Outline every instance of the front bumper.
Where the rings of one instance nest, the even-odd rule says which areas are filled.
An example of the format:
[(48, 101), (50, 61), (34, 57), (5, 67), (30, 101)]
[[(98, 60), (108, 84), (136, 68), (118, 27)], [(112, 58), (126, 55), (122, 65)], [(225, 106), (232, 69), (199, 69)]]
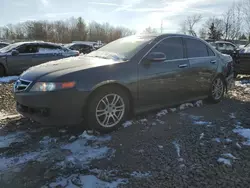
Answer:
[(85, 92), (79, 91), (75, 89), (70, 90), (64, 90), (52, 92), (18, 92), (13, 94), (17, 103), (16, 107), (18, 112), (24, 116), (29, 118), (44, 125), (65, 125), (78, 124), (82, 122), (85, 103), (88, 94)]

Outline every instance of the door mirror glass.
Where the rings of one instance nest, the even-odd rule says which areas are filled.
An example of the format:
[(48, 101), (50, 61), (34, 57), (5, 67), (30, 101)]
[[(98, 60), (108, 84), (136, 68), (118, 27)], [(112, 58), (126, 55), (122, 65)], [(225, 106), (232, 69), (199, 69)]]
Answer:
[(12, 56), (16, 56), (19, 55), (19, 51), (15, 50), (12, 50), (11, 53)]
[(166, 55), (164, 53), (160, 52), (152, 52), (147, 55), (147, 60), (154, 61), (162, 61), (166, 60)]

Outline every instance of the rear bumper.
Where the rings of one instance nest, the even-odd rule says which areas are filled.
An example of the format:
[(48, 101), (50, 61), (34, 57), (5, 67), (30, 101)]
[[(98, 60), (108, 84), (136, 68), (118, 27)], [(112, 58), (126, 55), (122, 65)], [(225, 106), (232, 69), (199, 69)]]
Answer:
[(231, 74), (227, 77), (226, 77), (227, 91), (234, 88), (235, 84), (234, 74), (233, 73)]
[(69, 125), (78, 124), (82, 122), (83, 118), (83, 111), (87, 96), (87, 93), (74, 90), (63, 90), (65, 91), (47, 92), (22, 92), (14, 94), (17, 103), (16, 105), (17, 111), (24, 116), (27, 117), (44, 125)]

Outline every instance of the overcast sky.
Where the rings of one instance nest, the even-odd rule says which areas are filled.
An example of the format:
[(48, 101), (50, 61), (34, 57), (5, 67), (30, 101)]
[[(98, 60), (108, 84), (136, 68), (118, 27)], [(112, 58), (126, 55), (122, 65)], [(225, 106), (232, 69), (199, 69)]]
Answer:
[(179, 23), (189, 15), (196, 13), (201, 13), (204, 18), (215, 15), (219, 15), (229, 7), (232, 2), (238, 0), (92, 0), (94, 1), (86, 0), (0, 0), (1, 9), (0, 26), (1, 26), (11, 23), (23, 22), (29, 20), (57, 20), (61, 19), (63, 20), (73, 16), (76, 17), (82, 16), (87, 22), (94, 20), (98, 22), (108, 22), (113, 25), (118, 26), (118, 25), (128, 27), (137, 31), (140, 31), (149, 26), (156, 28), (160, 28), (161, 20), (164, 20), (163, 24), (165, 32), (177, 32), (180, 28)]

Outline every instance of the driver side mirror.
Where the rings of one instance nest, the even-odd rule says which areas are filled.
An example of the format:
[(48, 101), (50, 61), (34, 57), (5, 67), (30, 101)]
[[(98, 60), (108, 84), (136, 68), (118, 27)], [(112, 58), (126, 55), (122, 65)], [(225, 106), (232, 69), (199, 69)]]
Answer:
[(11, 53), (12, 56), (16, 56), (19, 55), (19, 51), (15, 50), (12, 50)]
[(162, 61), (166, 60), (166, 55), (164, 53), (160, 52), (153, 52), (149, 53), (146, 57), (146, 59), (149, 61)]

